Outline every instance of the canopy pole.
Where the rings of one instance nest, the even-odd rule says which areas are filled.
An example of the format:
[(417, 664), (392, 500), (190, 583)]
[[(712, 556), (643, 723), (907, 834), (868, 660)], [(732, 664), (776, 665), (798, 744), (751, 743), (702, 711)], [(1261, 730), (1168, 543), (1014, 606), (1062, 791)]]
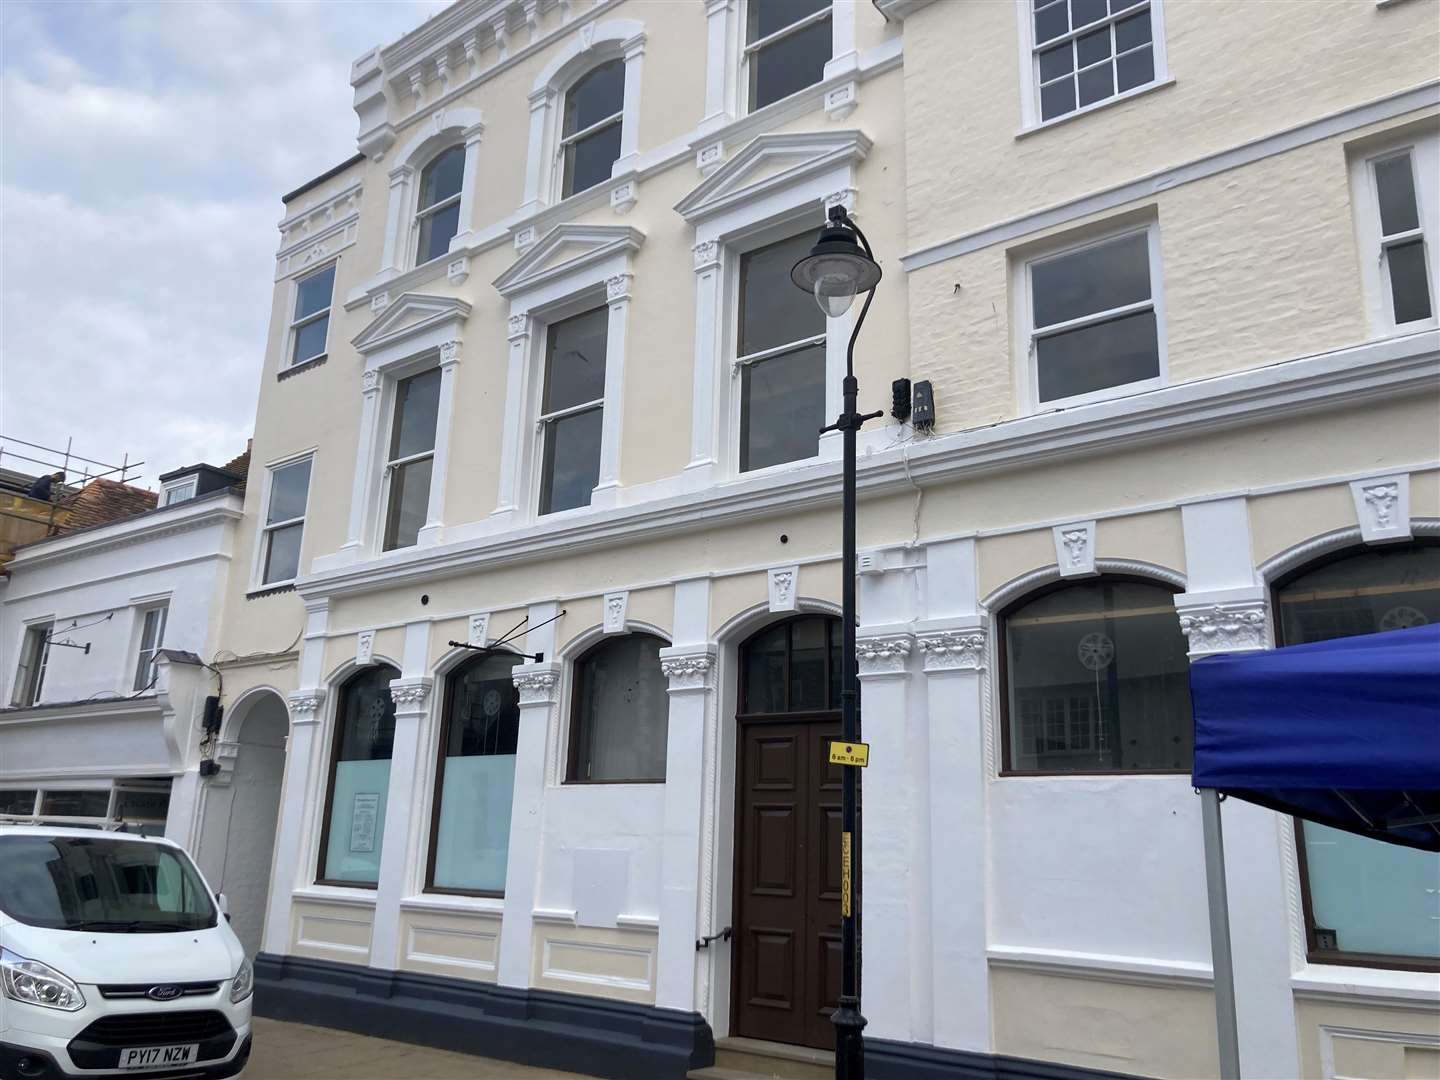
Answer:
[(1240, 1080), (1240, 1070), (1235, 996), (1220, 801), (1219, 793), (1210, 787), (1199, 790), (1201, 798), (1214, 991), (1217, 1028), (1220, 1080)]

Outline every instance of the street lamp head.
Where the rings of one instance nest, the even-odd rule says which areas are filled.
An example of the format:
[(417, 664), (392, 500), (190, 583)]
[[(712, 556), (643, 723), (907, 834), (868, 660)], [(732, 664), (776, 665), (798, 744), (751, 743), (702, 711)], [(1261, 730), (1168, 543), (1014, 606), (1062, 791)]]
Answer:
[(812, 294), (827, 317), (839, 317), (848, 310), (857, 294), (875, 289), (881, 277), (881, 268), (860, 245), (855, 227), (851, 224), (843, 205), (830, 207), (827, 223), (809, 253), (795, 264), (791, 272), (792, 281), (799, 288)]

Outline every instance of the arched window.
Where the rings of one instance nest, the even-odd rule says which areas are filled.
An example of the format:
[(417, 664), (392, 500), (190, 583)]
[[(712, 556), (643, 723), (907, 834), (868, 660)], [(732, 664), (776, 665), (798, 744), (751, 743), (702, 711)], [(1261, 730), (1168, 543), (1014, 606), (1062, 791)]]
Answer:
[(613, 164), (620, 156), (624, 99), (625, 63), (623, 59), (614, 59), (595, 67), (574, 83), (565, 95), (561, 149), (563, 157), (563, 198), (578, 193), (610, 179)]
[[(1435, 891), (1440, 879), (1440, 854), (1397, 846), (1313, 823), (1296, 822), (1310, 960), (1317, 962), (1411, 966), (1428, 970), (1440, 970), (1440, 936), (1435, 932), (1440, 908)], [(1312, 564), (1276, 583), (1274, 591), (1277, 645), (1289, 645), (1399, 629), (1440, 621), (1440, 544), (1416, 543), (1348, 551), (1320, 564)], [(1363, 729), (1364, 717), (1356, 717), (1357, 729)]]
[(664, 781), (668, 719), (668, 683), (660, 666), (659, 651), (666, 643), (651, 634), (635, 633), (606, 639), (589, 650), (575, 664), (569, 782), (635, 782)]
[(417, 212), (415, 225), (418, 238), (416, 266), (448, 254), (450, 242), (458, 231), (461, 195), (464, 169), (465, 147), (457, 145), (447, 149), (434, 158), (421, 172)]
[(453, 672), (446, 681), (444, 712), (440, 730), (427, 883), (430, 891), (499, 896), (504, 893), (519, 718), (519, 701), (510, 670), (522, 659), (514, 654), (499, 653), (474, 658)]
[(395, 725), (395, 709), (388, 686), (400, 673), (386, 664), (356, 672), (340, 689), (336, 712), (318, 879), (323, 884), (374, 886), (378, 881)]
[(745, 642), (740, 649), (740, 712), (742, 716), (762, 716), (789, 713), (818, 713), (836, 711), (840, 705), (840, 649), (841, 627), (839, 620), (826, 616), (801, 616), (766, 628)]
[(1004, 770), (1014, 773), (1188, 772), (1193, 763), (1193, 732), (1187, 651), (1169, 586), (1131, 579), (1101, 578), (1058, 586), (1024, 598), (1001, 614)]

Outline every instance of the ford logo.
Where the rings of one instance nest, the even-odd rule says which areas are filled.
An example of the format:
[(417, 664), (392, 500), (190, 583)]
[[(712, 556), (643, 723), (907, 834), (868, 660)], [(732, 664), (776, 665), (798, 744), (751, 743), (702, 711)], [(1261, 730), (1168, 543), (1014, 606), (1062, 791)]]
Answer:
[(183, 991), (182, 987), (175, 985), (158, 985), (146, 990), (146, 997), (158, 1001), (167, 1001), (172, 1000), (182, 995)]

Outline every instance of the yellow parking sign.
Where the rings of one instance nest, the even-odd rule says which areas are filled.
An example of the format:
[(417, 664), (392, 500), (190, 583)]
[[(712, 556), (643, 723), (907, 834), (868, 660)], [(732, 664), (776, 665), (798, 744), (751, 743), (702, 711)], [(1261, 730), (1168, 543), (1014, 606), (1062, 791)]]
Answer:
[(829, 746), (829, 762), (834, 764), (864, 767), (868, 765), (868, 744), (861, 742), (830, 741)]

